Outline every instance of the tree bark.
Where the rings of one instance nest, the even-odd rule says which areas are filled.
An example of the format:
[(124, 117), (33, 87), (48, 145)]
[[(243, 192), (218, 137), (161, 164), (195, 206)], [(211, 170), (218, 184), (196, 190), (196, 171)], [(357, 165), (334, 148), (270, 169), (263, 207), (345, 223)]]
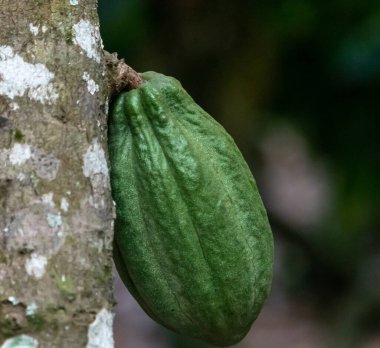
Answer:
[(109, 182), (106, 145), (108, 97), (110, 90), (108, 86), (106, 68), (99, 31), (96, 0), (79, 1), (73, 0), (0, 0), (0, 347), (66, 347), (113, 348), (112, 327), (112, 262), (111, 251), (113, 211)]

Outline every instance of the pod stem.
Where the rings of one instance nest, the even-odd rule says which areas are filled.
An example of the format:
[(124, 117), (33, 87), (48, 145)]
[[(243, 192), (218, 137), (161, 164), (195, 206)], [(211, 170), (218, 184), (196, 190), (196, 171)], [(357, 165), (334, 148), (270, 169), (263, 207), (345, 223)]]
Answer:
[(138, 72), (137, 72), (124, 62), (124, 59), (118, 59), (116, 53), (112, 54), (106, 51), (104, 51), (107, 69), (108, 69), (108, 75), (110, 88), (113, 94), (117, 94), (123, 91), (127, 91), (138, 88), (144, 81)]

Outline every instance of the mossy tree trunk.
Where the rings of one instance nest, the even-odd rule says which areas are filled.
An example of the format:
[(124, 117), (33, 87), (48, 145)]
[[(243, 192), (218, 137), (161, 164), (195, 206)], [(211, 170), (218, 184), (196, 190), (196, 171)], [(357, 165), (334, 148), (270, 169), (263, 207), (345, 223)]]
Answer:
[(113, 348), (112, 329), (112, 292), (111, 251), (113, 210), (109, 184), (106, 143), (106, 117), (109, 91), (106, 79), (106, 68), (99, 31), (96, 0), (0, 0), (0, 347), (70, 347)]

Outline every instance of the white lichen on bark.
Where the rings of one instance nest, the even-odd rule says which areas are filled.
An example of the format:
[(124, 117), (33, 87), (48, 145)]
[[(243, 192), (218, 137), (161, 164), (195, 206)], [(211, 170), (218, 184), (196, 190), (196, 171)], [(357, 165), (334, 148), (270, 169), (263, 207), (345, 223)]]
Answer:
[(107, 162), (105, 157), (105, 153), (102, 147), (99, 143), (97, 139), (93, 139), (92, 144), (88, 148), (86, 152), (83, 156), (83, 173), (86, 177), (90, 177), (90, 179), (97, 174), (102, 174), (107, 181), (109, 174)]
[(113, 314), (106, 309), (102, 309), (97, 315), (95, 320), (90, 326), (88, 332), (88, 342), (86, 348), (113, 348), (114, 346), (113, 333), (112, 329), (113, 325)]
[(38, 341), (32, 337), (25, 335), (20, 335), (6, 340), (2, 346), (0, 347), (3, 348), (38, 348)]
[(68, 212), (69, 204), (68, 200), (64, 197), (62, 197), (61, 200), (60, 207), (62, 211), (67, 212)]
[(25, 313), (27, 317), (35, 317), (38, 307), (35, 302), (33, 302), (27, 306), (25, 310)]
[(87, 84), (87, 88), (89, 92), (89, 93), (93, 95), (95, 93), (99, 91), (99, 85), (92, 79), (90, 77), (88, 73), (89, 72), (84, 72), (82, 77), (85, 82), (86, 80)]
[(29, 25), (29, 29), (31, 33), (35, 36), (38, 35), (39, 29), (39, 25), (33, 25), (33, 23), (30, 23)]
[(33, 253), (30, 258), (26, 260), (25, 267), (26, 271), (29, 275), (34, 277), (37, 279), (42, 278), (45, 273), (45, 271), (47, 263), (47, 258), (43, 255), (39, 255), (35, 253)]
[(99, 27), (93, 25), (90, 21), (81, 19), (80, 21), (73, 26), (74, 38), (74, 43), (81, 47), (88, 57), (94, 60), (99, 63), (100, 59), (99, 47), (103, 47), (99, 31)]
[(0, 81), (0, 95), (4, 95), (11, 99), (17, 96), (22, 96), (27, 92), (28, 97), (42, 103), (54, 103), (58, 97), (58, 94), (52, 83), (55, 74), (48, 70), (46, 66), (42, 64), (32, 64), (27, 62), (19, 55), (15, 53), (13, 48), (9, 46), (0, 46), (0, 74), (2, 78)]
[(31, 156), (31, 149), (30, 145), (26, 144), (22, 144), (16, 143), (12, 148), (9, 155), (9, 160), (12, 165), (21, 165), (27, 161)]

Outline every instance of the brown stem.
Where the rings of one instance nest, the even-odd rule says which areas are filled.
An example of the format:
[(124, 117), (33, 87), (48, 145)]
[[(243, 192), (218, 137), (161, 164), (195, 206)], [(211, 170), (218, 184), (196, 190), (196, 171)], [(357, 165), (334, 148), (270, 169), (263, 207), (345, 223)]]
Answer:
[(138, 88), (144, 81), (139, 74), (124, 62), (124, 59), (119, 60), (116, 53), (112, 54), (106, 51), (103, 53), (105, 54), (106, 64), (108, 71), (109, 86), (112, 94), (117, 94), (124, 90), (127, 91)]

